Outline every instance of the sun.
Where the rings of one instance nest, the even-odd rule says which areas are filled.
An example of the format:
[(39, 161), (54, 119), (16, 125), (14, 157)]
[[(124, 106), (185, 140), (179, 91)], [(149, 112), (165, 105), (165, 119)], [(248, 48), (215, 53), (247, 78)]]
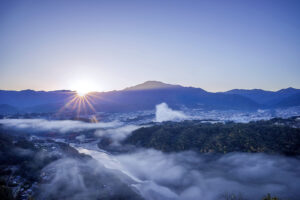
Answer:
[(78, 96), (83, 97), (87, 95), (89, 93), (93, 91), (94, 87), (95, 86), (88, 81), (77, 81), (72, 84), (72, 89), (75, 90)]
[[(70, 97), (63, 107), (59, 109), (58, 113), (61, 113), (65, 111), (73, 111), (76, 113), (78, 118), (81, 114), (87, 114), (96, 113), (96, 111), (93, 105), (94, 105), (94, 99), (98, 97), (92, 92), (95, 92), (95, 84), (91, 84), (91, 82), (85, 81), (76, 81), (72, 82), (72, 87), (70, 87), (71, 91), (70, 91), (72, 95)], [(96, 118), (91, 121), (96, 122), (97, 122), (97, 118)]]
[(83, 97), (89, 93), (90, 91), (91, 93), (91, 91), (90, 87), (86, 84), (81, 84), (77, 86), (75, 90), (78, 96)]
[(89, 93), (89, 91), (80, 90), (76, 90), (77, 95), (81, 97), (85, 97), (84, 96)]

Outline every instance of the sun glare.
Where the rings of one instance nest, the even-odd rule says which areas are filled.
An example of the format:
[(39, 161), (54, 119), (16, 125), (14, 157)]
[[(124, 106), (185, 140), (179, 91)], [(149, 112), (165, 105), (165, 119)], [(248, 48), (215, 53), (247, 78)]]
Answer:
[(86, 96), (89, 92), (93, 91), (94, 85), (92, 84), (88, 81), (79, 81), (77, 82), (72, 84), (72, 89), (75, 90), (78, 96), (82, 97)]
[[(94, 103), (94, 99), (99, 97), (90, 92), (96, 91), (96, 84), (92, 84), (89, 79), (86, 81), (77, 81), (72, 82), (70, 88), (73, 92), (70, 92), (73, 94), (63, 107), (58, 111), (60, 113), (66, 111), (74, 111), (76, 112), (79, 117), (81, 115), (79, 114), (95, 113), (96, 111), (93, 105)], [(97, 119), (93, 119), (92, 122), (97, 122)], [(76, 92), (74, 95), (74, 91)]]
[(76, 92), (78, 96), (83, 97), (89, 92), (78, 90)]
[(82, 97), (86, 95), (90, 92), (91, 92), (90, 88), (86, 85), (81, 85), (79, 86), (75, 89), (77, 94), (77, 95)]

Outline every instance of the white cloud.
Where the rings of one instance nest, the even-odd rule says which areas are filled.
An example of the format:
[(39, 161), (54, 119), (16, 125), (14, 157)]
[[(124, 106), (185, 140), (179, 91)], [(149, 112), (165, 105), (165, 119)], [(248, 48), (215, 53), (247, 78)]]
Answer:
[(107, 122), (89, 123), (80, 121), (70, 120), (55, 120), (35, 119), (2, 119), (1, 118), (0, 123), (7, 127), (11, 128), (22, 129), (29, 129), (35, 131), (57, 131), (61, 133), (65, 133), (71, 131), (78, 131), (95, 129), (102, 128), (106, 128), (117, 127), (122, 125), (122, 123), (115, 121), (111, 122)]
[[(138, 179), (143, 180), (138, 187), (145, 196), (146, 199), (168, 199), (169, 196), (172, 199), (193, 200), (199, 199), (212, 200), (217, 200), (222, 199), (222, 194), (231, 193), (236, 195), (240, 194), (246, 199), (260, 199), (268, 193), (278, 196), (284, 199), (295, 199), (300, 195), (300, 191), (296, 188), (300, 183), (300, 179), (298, 177), (300, 173), (300, 168), (297, 167), (300, 163), (298, 159), (284, 157), (264, 154), (238, 153), (233, 153), (220, 156), (212, 155), (198, 154), (191, 152), (174, 153), (168, 154), (153, 150), (141, 150), (134, 153), (121, 155), (114, 157), (120, 164), (125, 171)], [(176, 198), (170, 196), (176, 194)]]
[(135, 130), (141, 127), (142, 126), (132, 125), (127, 125), (123, 126), (115, 128), (101, 129), (96, 131), (95, 134), (95, 135), (99, 137), (103, 137), (103, 136), (111, 138), (114, 142), (118, 142), (124, 139)]
[(183, 112), (179, 111), (172, 110), (171, 107), (170, 109), (166, 103), (161, 103), (156, 106), (156, 117), (155, 121), (157, 122), (170, 121), (174, 121), (183, 120), (188, 118)]

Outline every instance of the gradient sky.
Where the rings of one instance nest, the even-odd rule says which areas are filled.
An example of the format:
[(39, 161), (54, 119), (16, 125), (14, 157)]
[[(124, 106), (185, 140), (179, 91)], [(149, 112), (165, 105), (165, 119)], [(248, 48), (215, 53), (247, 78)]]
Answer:
[(235, 88), (260, 88), (270, 90), (276, 90), (288, 87), (300, 88), (300, 1), (278, 0), (195, 1), (191, 0), (149, 1), (79, 0), (36, 1), (26, 0), (0, 0), (0, 89), (10, 89), (14, 90), (29, 89), (42, 90), (75, 89), (85, 84), (92, 90), (104, 91), (123, 88), (149, 80), (157, 80), (170, 83), (199, 87), (209, 91), (223, 91)]

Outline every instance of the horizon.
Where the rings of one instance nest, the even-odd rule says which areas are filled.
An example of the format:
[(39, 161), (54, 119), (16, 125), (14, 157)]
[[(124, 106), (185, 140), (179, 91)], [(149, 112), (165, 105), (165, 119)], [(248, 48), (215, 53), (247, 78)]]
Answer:
[(300, 88), (300, 60), (299, 56), (300, 48), (300, 11), (300, 2), (291, 0), (287, 1), (208, 1), (153, 1), (149, 2), (137, 1), (53, 1), (7, 1), (0, 1), (0, 65), (1, 69), (0, 80), (0, 89), (11, 90), (22, 90), (27, 89), (52, 91), (58, 89), (77, 90), (84, 85), (85, 90), (94, 91), (104, 91), (119, 90), (142, 82), (146, 80), (155, 80), (200, 88), (214, 92), (227, 91), (236, 88), (244, 88), (248, 89), (257, 88), (274, 91), (289, 87)]
[[(192, 86), (187, 86), (174, 83), (166, 83), (161, 81), (153, 80), (147, 80), (149, 81), (144, 81), (144, 82), (129, 86), (125, 87), (121, 89), (116, 89), (104, 91), (90, 91), (86, 94), (96, 92), (102, 93), (103, 92), (120, 91), (125, 90), (130, 87), (134, 87), (148, 82), (158, 82), (163, 84), (176, 85), (183, 87), (189, 87), (201, 89), (205, 90), (206, 92), (217, 93), (227, 92), (233, 90), (260, 90), (264, 91), (277, 92), (281, 90), (290, 89), (294, 89), (299, 90), (300, 88), (290, 87), (282, 88), (275, 90), (268, 90), (261, 88), (233, 88), (228, 90), (222, 91), (211, 91), (207, 90), (204, 88)], [(62, 91), (79, 92), (75, 90), (66, 89), (62, 89), (46, 90), (36, 90), (29, 88), (26, 89), (16, 90), (11, 89), (13, 90), (0, 89), (0, 91), (16, 91), (20, 92), (21, 91), (25, 91), (30, 90), (28, 91), (43, 92), (49, 92)]]

